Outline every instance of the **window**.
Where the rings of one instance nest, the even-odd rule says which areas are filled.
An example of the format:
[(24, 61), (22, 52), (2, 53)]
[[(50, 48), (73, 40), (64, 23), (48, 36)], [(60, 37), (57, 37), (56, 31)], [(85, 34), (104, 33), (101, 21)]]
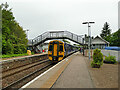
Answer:
[(61, 45), (60, 44), (59, 51), (63, 51), (63, 46)]
[(53, 46), (51, 44), (49, 47), (49, 51), (52, 51), (53, 50)]

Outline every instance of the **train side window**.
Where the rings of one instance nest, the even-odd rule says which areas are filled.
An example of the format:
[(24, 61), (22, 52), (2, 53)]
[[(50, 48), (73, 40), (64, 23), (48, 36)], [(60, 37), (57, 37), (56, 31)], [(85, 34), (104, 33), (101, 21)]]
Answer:
[(63, 47), (64, 46), (60, 45), (59, 51), (63, 51)]
[(53, 50), (53, 46), (51, 44), (49, 47), (49, 51), (52, 51)]

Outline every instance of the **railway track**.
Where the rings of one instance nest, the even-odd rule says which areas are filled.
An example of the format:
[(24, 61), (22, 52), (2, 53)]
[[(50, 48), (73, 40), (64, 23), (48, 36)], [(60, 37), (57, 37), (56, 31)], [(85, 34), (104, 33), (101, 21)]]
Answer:
[(13, 88), (19, 88), (21, 87), (28, 82), (37, 76), (42, 73), (46, 70), (53, 66), (53, 65), (48, 59), (46, 60), (40, 60), (40, 62), (32, 63), (34, 64), (25, 65), (21, 67), (15, 68), (8, 71), (3, 72), (2, 82), (3, 90), (9, 89), (10, 90)]
[(49, 62), (49, 60), (41, 60), (41, 61), (33, 63), (34, 64), (28, 64), (23, 66), (23, 65), (19, 67), (14, 68), (6, 71), (2, 72), (2, 79), (3, 79), (10, 76), (14, 74), (16, 74), (20, 72), (28, 69), (36, 66), (46, 62)]

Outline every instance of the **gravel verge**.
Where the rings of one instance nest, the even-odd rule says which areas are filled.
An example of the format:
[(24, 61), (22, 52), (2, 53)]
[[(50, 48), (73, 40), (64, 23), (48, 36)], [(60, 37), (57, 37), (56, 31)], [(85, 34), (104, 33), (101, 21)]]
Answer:
[(88, 67), (88, 69), (90, 73), (92, 79), (95, 86), (95, 88), (118, 88), (118, 64), (108, 64), (102, 63), (104, 64), (100, 67), (102, 68), (92, 68), (90, 64), (91, 64), (91, 61), (88, 60), (88, 57), (85, 57), (85, 60)]

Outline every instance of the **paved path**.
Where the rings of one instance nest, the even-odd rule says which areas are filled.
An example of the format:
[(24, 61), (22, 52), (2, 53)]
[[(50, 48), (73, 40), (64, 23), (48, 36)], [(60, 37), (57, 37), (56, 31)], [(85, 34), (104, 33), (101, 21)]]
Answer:
[(72, 59), (72, 61), (70, 63), (63, 72), (56, 82), (53, 86), (52, 88), (94, 88), (94, 86), (88, 70), (86, 63), (83, 56), (78, 52)]

